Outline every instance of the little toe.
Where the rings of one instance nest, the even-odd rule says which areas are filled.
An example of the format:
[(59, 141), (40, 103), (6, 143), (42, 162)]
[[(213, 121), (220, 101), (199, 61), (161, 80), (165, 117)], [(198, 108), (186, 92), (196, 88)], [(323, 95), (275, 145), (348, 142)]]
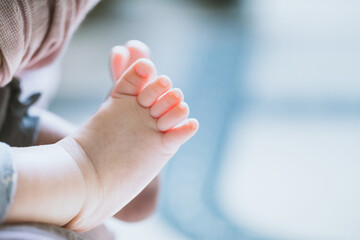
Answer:
[(130, 56), (129, 50), (125, 47), (121, 46), (116, 46), (112, 48), (111, 53), (111, 60), (110, 58), (111, 69), (114, 82), (115, 81), (119, 80), (122, 75), (128, 66), (128, 64)]
[(189, 113), (189, 109), (188, 105), (184, 102), (181, 102), (173, 108), (168, 112), (159, 118), (156, 124), (159, 130), (164, 132), (169, 130), (174, 127), (182, 121), (186, 119), (188, 117)]
[(193, 136), (194, 136), (197, 131), (199, 128), (199, 124), (197, 120), (195, 119), (188, 119), (180, 126), (174, 128), (164, 134), (163, 138), (163, 142), (166, 146), (170, 148), (174, 148), (178, 147), (183, 144), (187, 141)]
[(119, 94), (121, 94), (137, 96), (140, 92), (146, 85), (154, 76), (156, 71), (154, 64), (150, 60), (146, 59), (139, 59), (124, 73), (120, 79), (116, 84), (114, 88), (112, 96), (115, 97)]
[(144, 107), (149, 107), (153, 105), (160, 97), (162, 95), (170, 89), (172, 85), (170, 78), (166, 76), (159, 76), (155, 81), (151, 83), (147, 86), (140, 92), (138, 96), (138, 103)]
[(170, 110), (184, 99), (183, 94), (181, 90), (177, 88), (175, 88), (164, 95), (156, 102), (153, 105), (150, 110), (151, 117), (158, 118), (166, 113)]
[(129, 63), (131, 64), (135, 62), (135, 61), (139, 59), (144, 58), (150, 59), (151, 55), (151, 52), (148, 46), (142, 42), (137, 40), (130, 40), (132, 41), (128, 41), (125, 46), (128, 50), (130, 54), (130, 56)]

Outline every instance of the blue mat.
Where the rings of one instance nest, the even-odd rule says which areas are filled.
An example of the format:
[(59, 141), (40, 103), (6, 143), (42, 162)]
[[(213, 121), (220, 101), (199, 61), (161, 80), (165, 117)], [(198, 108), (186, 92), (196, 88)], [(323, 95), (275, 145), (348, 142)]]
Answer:
[(216, 22), (217, 26), (212, 26), (204, 41), (194, 48), (196, 55), (193, 59), (192, 66), (187, 77), (189, 84), (184, 89), (186, 100), (191, 108), (191, 115), (199, 119), (200, 123), (200, 129), (197, 135), (180, 149), (177, 155), (173, 158), (165, 169), (161, 202), (161, 212), (165, 219), (175, 228), (191, 239), (221, 240), (228, 239), (266, 239), (263, 237), (254, 235), (231, 222), (223, 213), (219, 205), (215, 191), (218, 178), (223, 162), (223, 150), (227, 143), (227, 138), (231, 130), (232, 121), (234, 116), (244, 109), (246, 103), (242, 90), (242, 67), (244, 70), (249, 54), (249, 42), (246, 38), (246, 31), (241, 25), (237, 16), (220, 16), (220, 21)]

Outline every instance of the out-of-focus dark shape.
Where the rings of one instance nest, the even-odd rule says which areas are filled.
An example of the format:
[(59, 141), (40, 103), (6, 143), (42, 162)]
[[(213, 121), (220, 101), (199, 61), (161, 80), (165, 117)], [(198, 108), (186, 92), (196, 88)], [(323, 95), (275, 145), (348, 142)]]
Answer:
[[(209, 7), (226, 7), (235, 5), (235, 4), (240, 1), (236, 0), (197, 0), (194, 2), (198, 2), (205, 5)], [(193, 1), (195, 0), (191, 0)]]
[(119, 3), (120, 5), (125, 1), (123, 0), (108, 0), (104, 1), (100, 1), (98, 5), (89, 13), (88, 17), (91, 21), (92, 20), (100, 18), (103, 18), (111, 15), (115, 8), (114, 7), (116, 4), (118, 7)]

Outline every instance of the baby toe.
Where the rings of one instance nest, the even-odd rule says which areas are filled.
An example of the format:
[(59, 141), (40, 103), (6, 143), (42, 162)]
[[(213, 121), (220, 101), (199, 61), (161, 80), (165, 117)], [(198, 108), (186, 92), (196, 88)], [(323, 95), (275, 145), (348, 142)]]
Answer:
[(188, 105), (184, 102), (181, 102), (173, 108), (168, 112), (159, 118), (156, 124), (159, 130), (164, 132), (169, 130), (187, 118), (189, 114), (189, 109)]
[(153, 105), (160, 97), (163, 94), (170, 89), (172, 84), (170, 78), (166, 76), (161, 76), (147, 86), (140, 92), (138, 96), (138, 103), (144, 107), (149, 107)]
[(111, 57), (110, 61), (113, 80), (116, 81), (119, 79), (126, 69), (128, 65), (129, 59), (129, 50), (126, 48), (122, 46), (116, 46), (112, 48), (111, 53)]
[(184, 99), (183, 94), (181, 90), (176, 88), (168, 92), (161, 97), (158, 101), (154, 103), (150, 110), (151, 117), (158, 118), (163, 115), (170, 110)]
[(137, 96), (140, 92), (146, 85), (154, 76), (156, 71), (154, 64), (150, 60), (144, 59), (140, 59), (132, 65), (126, 71), (115, 85), (112, 96), (116, 97), (120, 94), (130, 95)]
[(188, 141), (191, 137), (195, 135), (199, 128), (199, 122), (195, 119), (188, 119), (181, 125), (171, 129), (163, 135), (163, 143), (169, 148), (177, 148), (181, 145)]

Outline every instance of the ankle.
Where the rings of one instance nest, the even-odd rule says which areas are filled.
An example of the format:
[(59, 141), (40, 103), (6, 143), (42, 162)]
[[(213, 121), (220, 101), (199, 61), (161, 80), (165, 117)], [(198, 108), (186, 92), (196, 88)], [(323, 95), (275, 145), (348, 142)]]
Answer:
[(86, 187), (79, 168), (70, 155), (60, 146), (55, 144), (24, 148), (12, 148), (12, 153), (15, 167), (17, 171), (18, 175), (17, 187), (13, 203), (8, 215), (7, 222), (33, 222), (46, 223), (61, 226), (67, 223), (77, 215), (84, 205), (86, 193), (85, 192)]
[(77, 165), (80, 170), (83, 179), (85, 184), (85, 200), (83, 205), (81, 209), (77, 215), (65, 226), (68, 228), (73, 229), (77, 229), (81, 228), (85, 220), (91, 216), (94, 215), (97, 208), (101, 203), (103, 199), (103, 190), (101, 181), (100, 181), (96, 170), (91, 160), (88, 155), (83, 148), (73, 137), (67, 137), (57, 143), (60, 146), (69, 154)]

